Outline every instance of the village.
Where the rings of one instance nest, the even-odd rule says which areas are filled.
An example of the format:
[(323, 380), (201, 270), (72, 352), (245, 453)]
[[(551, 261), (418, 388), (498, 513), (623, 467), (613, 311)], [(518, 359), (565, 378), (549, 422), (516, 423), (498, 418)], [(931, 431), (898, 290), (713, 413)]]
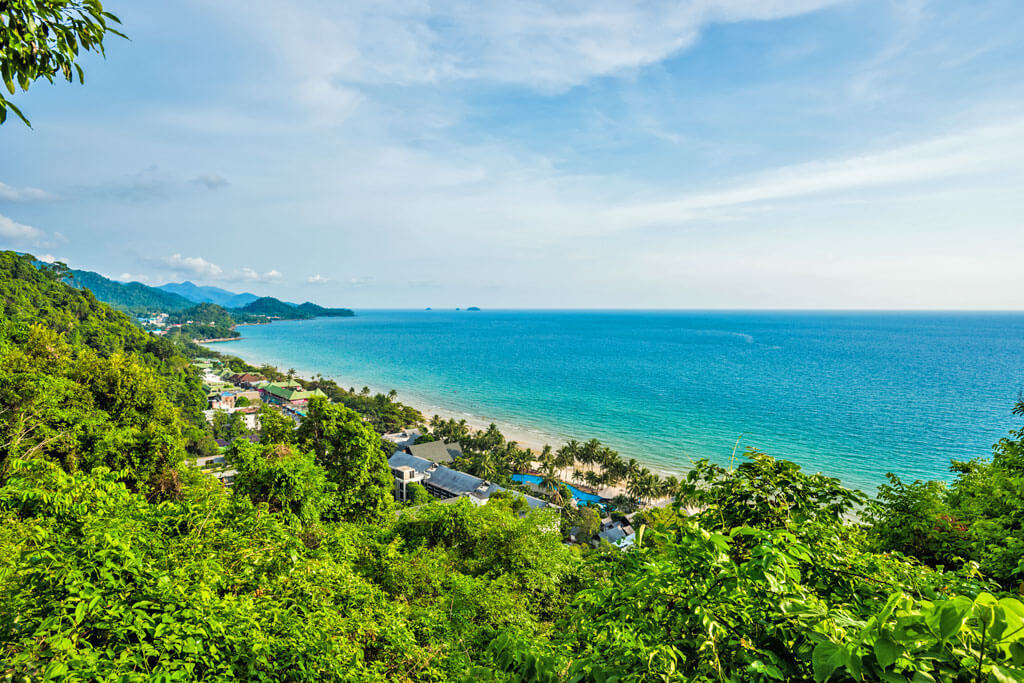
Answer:
[[(389, 455), (388, 462), (394, 481), (394, 498), (401, 505), (413, 505), (417, 486), (441, 503), (452, 504), (465, 500), (476, 506), (485, 505), (493, 499), (519, 499), (524, 504), (521, 515), (530, 509), (549, 509), (560, 511), (564, 508), (546, 499), (544, 490), (527, 476), (514, 483), (523, 490), (514, 490), (451, 467), (463, 454), (460, 443), (439, 440), (416, 443), (424, 435), (425, 427), (413, 426), (401, 431), (382, 434), (382, 440)], [(235, 371), (222, 362), (208, 359), (197, 359), (192, 362), (199, 371), (208, 403), (204, 416), (213, 425), (219, 414), (241, 421), (248, 433), (237, 437), (259, 442), (259, 409), (266, 406), (288, 417), (298, 426), (305, 416), (308, 403), (313, 398), (329, 398), (319, 389), (305, 390), (300, 383), (290, 380), (272, 381), (261, 374)], [(635, 543), (636, 535), (632, 525), (635, 514), (613, 515), (605, 512), (605, 506), (595, 501), (604, 500), (569, 487), (580, 498), (573, 498), (571, 504), (592, 507), (597, 513), (598, 525), (589, 530), (579, 526), (572, 526), (564, 537), (567, 544), (587, 544), (597, 548), (603, 543), (626, 551)], [(225, 488), (230, 488), (237, 473), (228, 463), (225, 452), (230, 443), (225, 438), (217, 438), (218, 454), (197, 457), (189, 463), (220, 481)]]

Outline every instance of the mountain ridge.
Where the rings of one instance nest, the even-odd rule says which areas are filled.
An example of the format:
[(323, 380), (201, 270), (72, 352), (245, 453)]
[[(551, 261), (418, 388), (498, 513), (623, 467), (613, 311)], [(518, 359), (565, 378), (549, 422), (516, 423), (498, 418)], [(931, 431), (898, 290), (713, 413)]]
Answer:
[(178, 283), (172, 282), (156, 287), (156, 289), (172, 293), (185, 298), (197, 304), (204, 303), (212, 303), (227, 308), (240, 308), (260, 298), (256, 295), (249, 292), (238, 293), (218, 287), (197, 285), (189, 280)]

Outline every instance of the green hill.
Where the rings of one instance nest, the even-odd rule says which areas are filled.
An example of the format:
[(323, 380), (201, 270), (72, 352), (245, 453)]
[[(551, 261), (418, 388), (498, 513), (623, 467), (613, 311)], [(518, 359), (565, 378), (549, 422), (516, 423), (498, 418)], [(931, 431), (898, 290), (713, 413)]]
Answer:
[(182, 296), (137, 282), (125, 283), (112, 280), (94, 272), (82, 270), (69, 270), (67, 281), (75, 287), (92, 291), (96, 298), (117, 308), (134, 313), (167, 312), (182, 311), (195, 305), (192, 301)]
[(328, 308), (317, 305), (307, 301), (297, 306), (296, 309), (301, 312), (309, 315), (313, 317), (350, 317), (354, 316), (354, 312), (346, 308)]
[(320, 316), (337, 317), (352, 317), (355, 313), (349, 309), (327, 308), (314, 304), (308, 301), (296, 306), (282, 301), (273, 297), (263, 297), (234, 310), (251, 315), (259, 315), (281, 319), (306, 319)]

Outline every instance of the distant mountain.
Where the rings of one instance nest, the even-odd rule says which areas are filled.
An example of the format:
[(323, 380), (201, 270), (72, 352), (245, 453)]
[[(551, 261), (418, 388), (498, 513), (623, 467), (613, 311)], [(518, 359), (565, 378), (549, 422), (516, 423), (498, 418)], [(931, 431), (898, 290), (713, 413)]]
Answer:
[(344, 308), (328, 308), (317, 305), (308, 301), (294, 307), (299, 311), (314, 317), (350, 317), (354, 316), (354, 312), (350, 309)]
[(263, 297), (236, 309), (243, 313), (251, 315), (260, 315), (275, 318), (296, 319), (322, 316), (331, 317), (350, 317), (355, 314), (349, 309), (335, 309), (327, 308), (308, 302), (298, 305), (291, 304), (272, 297)]
[(94, 272), (81, 270), (69, 270), (68, 284), (80, 289), (90, 289), (97, 299), (118, 308), (132, 312), (154, 311), (167, 312), (182, 311), (194, 306), (194, 302), (177, 294), (136, 282), (124, 283), (109, 279)]
[(199, 286), (189, 281), (179, 283), (168, 283), (158, 288), (164, 291), (174, 293), (187, 299), (194, 303), (214, 303), (225, 308), (240, 308), (260, 298), (252, 293), (237, 293), (213, 286)]

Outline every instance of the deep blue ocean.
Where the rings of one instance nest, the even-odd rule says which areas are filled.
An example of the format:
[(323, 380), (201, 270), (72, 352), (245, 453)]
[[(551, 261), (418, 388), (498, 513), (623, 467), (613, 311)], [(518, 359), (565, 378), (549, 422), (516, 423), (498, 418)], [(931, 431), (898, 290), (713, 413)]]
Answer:
[(567, 438), (598, 439), (662, 472), (682, 472), (697, 457), (727, 464), (737, 442), (799, 463), (808, 471), (821, 471), (872, 492), (890, 470), (904, 478), (949, 479), (949, 461), (990, 455), (992, 445), (1019, 422), (1009, 413), (1024, 385), (1024, 314), (996, 313), (607, 312), (579, 311), (359, 311), (356, 318), (331, 318), (240, 327), (244, 340), (215, 346), (252, 362), (268, 362), (309, 375), (319, 372), (349, 386), (396, 390), (413, 405), (463, 415), (472, 421), (494, 421), (505, 429), (558, 445)]

